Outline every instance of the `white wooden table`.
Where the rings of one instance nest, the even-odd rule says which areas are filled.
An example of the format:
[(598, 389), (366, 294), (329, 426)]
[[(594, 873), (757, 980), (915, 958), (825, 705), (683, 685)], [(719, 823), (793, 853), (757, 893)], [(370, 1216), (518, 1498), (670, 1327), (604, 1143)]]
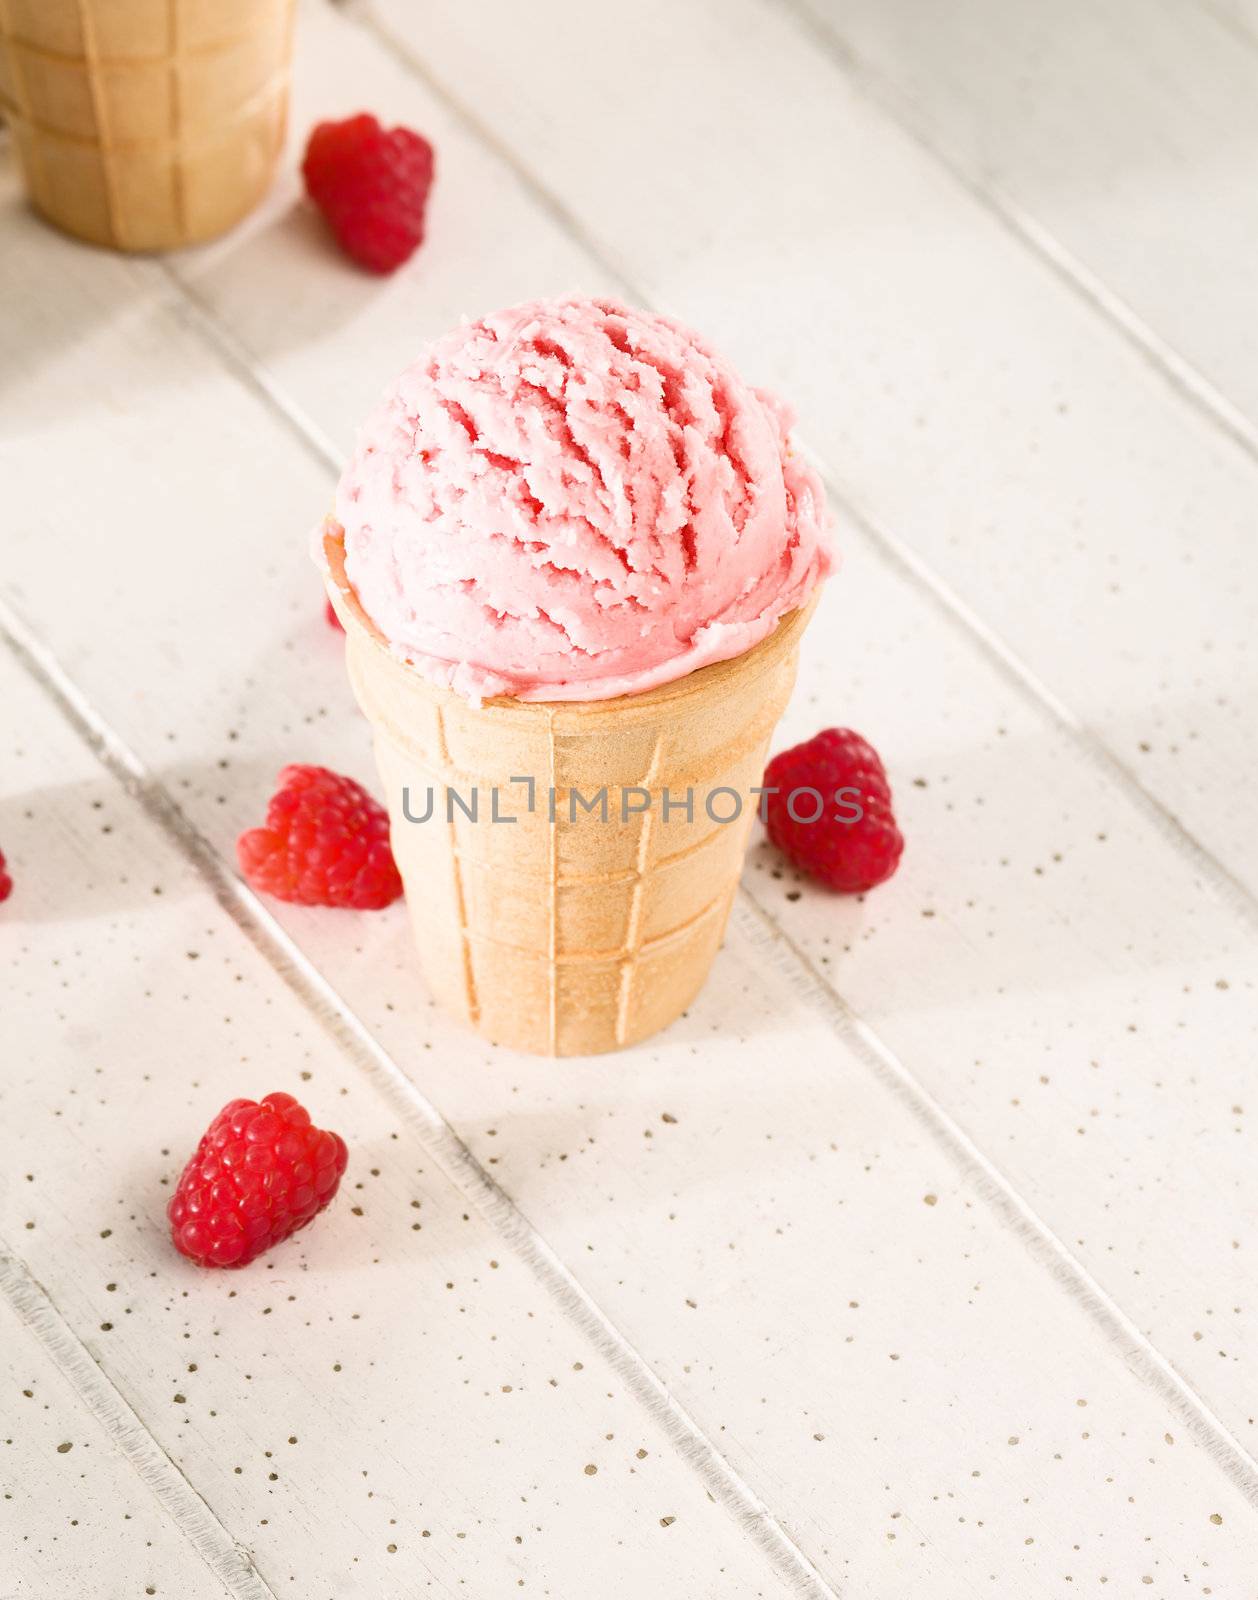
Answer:
[[(1257, 732), (1258, 8), (1252, 0), (640, 0), (635, 4), (307, 0), (300, 18), (293, 147), (268, 205), (231, 239), (172, 260), (124, 260), (62, 240), (25, 211), (7, 145), (0, 198), (3, 512), (0, 841), (18, 884), (1, 913), (0, 1595), (335, 1600), (530, 1594), (568, 1600), (948, 1600), (1089, 1595), (1258, 1597)], [(358, 420), (391, 374), (461, 313), (567, 288), (611, 290), (687, 318), (793, 401), (833, 493), (847, 562), (814, 628), (782, 742), (845, 721), (885, 752), (909, 844), (900, 875), (863, 903), (824, 896), (755, 847), (727, 945), (698, 1006), (663, 1037), (624, 1056), (553, 1064), (486, 1048), (436, 1014), (415, 978), (402, 910), (364, 917), (263, 905), (236, 880), (232, 847), (286, 760), (315, 760), (372, 780), (369, 753), (304, 546)], [(201, 1274), (171, 1253), (162, 1215), (169, 1184), (206, 1121), (227, 1098), (291, 1089), (352, 1148), (343, 1197), (314, 1230), (243, 1274)], [(297, 146), (314, 120), (367, 107), (429, 134), (440, 161), (428, 244), (396, 279), (372, 281), (341, 262), (298, 197)]]

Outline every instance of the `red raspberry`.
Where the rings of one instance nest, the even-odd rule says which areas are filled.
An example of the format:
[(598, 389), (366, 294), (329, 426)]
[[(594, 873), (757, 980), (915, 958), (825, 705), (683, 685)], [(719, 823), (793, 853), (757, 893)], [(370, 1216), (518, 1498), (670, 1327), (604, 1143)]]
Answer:
[(302, 170), (307, 192), (323, 214), (343, 249), (357, 262), (376, 273), (390, 273), (411, 257), (423, 239), (425, 208), (434, 173), (434, 153), (430, 142), (404, 126), (385, 131), (374, 115), (363, 113), (339, 122), (320, 122), (308, 140)]
[(327, 599), (325, 602), (325, 613), (328, 624), (337, 630), (343, 632), (344, 630), (339, 618), (337, 615), (331, 600)]
[[(769, 838), (799, 868), (839, 892), (862, 892), (890, 878), (899, 862), (904, 842), (893, 817), (890, 791), (882, 762), (871, 746), (852, 730), (831, 728), (773, 758), (765, 771), (764, 786), (780, 792), (765, 796), (765, 820)], [(816, 796), (801, 790), (818, 791), (824, 801), (817, 820), (810, 820), (818, 809)], [(835, 797), (839, 789), (855, 789), (859, 794)], [(853, 818), (853, 808), (859, 804), (862, 816)]]
[(0, 851), (0, 902), (5, 901), (11, 894), (13, 887), (12, 879), (6, 869), (6, 863), (4, 855)]
[(284, 900), (303, 904), (355, 909), (383, 909), (404, 892), (390, 846), (388, 814), (357, 782), (318, 766), (289, 765), (279, 773), (276, 792), (268, 804), (266, 826), (245, 831), (237, 840), (237, 857), (242, 874), (252, 888)]
[(347, 1147), (339, 1135), (314, 1128), (308, 1112), (289, 1094), (272, 1092), (259, 1101), (233, 1099), (213, 1120), (183, 1172), (167, 1210), (175, 1249), (200, 1266), (240, 1268), (308, 1223), (333, 1200), (347, 1163)]

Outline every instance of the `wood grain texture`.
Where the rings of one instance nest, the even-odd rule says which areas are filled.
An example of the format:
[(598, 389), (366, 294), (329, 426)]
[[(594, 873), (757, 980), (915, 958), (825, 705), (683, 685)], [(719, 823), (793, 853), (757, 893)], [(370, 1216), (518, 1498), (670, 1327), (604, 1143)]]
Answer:
[(913, 0), (798, 0), (799, 9), (817, 19), (856, 74), (990, 195), (994, 206), (1047, 231), (1077, 270), (1130, 308), (1151, 341), (1176, 353), (1249, 422), (1251, 444), (1258, 450), (1258, 355), (1248, 269), (1258, 231), (1258, 203), (1248, 178), (1258, 134), (1258, 51), (1245, 45), (1245, 0), (1215, 6), (1175, 0), (1107, 0), (1096, 6), (1073, 0), (1051, 8), (986, 0), (951, 0), (939, 6)]
[[(468, 311), (542, 289), (633, 283), (721, 335), (748, 367), (868, 431), (896, 420), (874, 346), (915, 364), (962, 304), (960, 263), (986, 262), (1009, 327), (1043, 313), (1098, 406), (1107, 378), (1152, 402), (1097, 329), (987, 234), (936, 169), (882, 145), (878, 114), (848, 125), (893, 198), (939, 218), (945, 300), (902, 265), (915, 243), (891, 205), (858, 273), (918, 289), (851, 364), (771, 309), (772, 274), (806, 305), (839, 256), (818, 209), (813, 244), (721, 214), (722, 173), (697, 168), (706, 130), (757, 65), (782, 101), (825, 123), (830, 64), (775, 55), (777, 27), (706, 35), (703, 7), (671, 12), (682, 53), (708, 44), (685, 126), (670, 126), (664, 80), (649, 192), (575, 100), (525, 97), (455, 39), (446, 13), (406, 27), (481, 114), (509, 116), (513, 159), (545, 154), (549, 198), (516, 174), (368, 34), (312, 5), (304, 14), (298, 104), (324, 113), (371, 103), (435, 136), (443, 166), (431, 240), (410, 270), (380, 287), (341, 265), (286, 184), (239, 237), (164, 269), (88, 255), (40, 231), (11, 205), (0, 215), (0, 261), (26, 315), (4, 329), (4, 370), (36, 373), (3, 396), (11, 553), (1, 587), (152, 776), (129, 800), (18, 685), (8, 697), (43, 763), (0, 817), (9, 855), (56, 890), (37, 917), (15, 897), (24, 1029), (72, 986), (73, 1018), (29, 1091), (50, 1171), (71, 1171), (66, 1194), (19, 1235), (61, 1313), (275, 1584), (315, 1595), (527, 1586), (604, 1594), (1059, 1594), (1066, 1580), (1140, 1594), (1248, 1593), (1255, 1528), (1246, 1385), (1250, 1145), (1242, 1091), (1253, 1039), (1252, 932), (1153, 817), (869, 535), (844, 522), (848, 572), (825, 599), (785, 738), (836, 717), (857, 722), (886, 747), (912, 847), (900, 878), (866, 904), (820, 900), (759, 851), (748, 880), (757, 899), (879, 1030), (871, 1039), (746, 904), (700, 1004), (657, 1044), (605, 1062), (530, 1062), (478, 1045), (434, 1014), (419, 986), (400, 912), (353, 919), (281, 908), (275, 928), (216, 906), (236, 830), (257, 820), (276, 767), (313, 758), (370, 779), (370, 759), (298, 531), (322, 512), (334, 459), (372, 395), (422, 338)], [(313, 1073), (303, 1090), (369, 1160), (358, 1218), (342, 1205), (292, 1249), (301, 1269), (180, 1288), (151, 1211), (135, 1204), (178, 1160), (137, 1148), (136, 1127), (197, 1130), (246, 1069)], [(1025, 363), (1002, 386), (989, 340), (954, 420), (977, 497), (1021, 491), (1007, 462), (975, 443), (1030, 386)], [(645, 240), (622, 231), (587, 176), (591, 140)], [(1153, 408), (1167, 452), (1210, 434), (1175, 410)], [(543, 91), (563, 30), (541, 29), (525, 75)], [(125, 1281), (135, 1339), (97, 1327)], [(105, 1241), (69, 1225), (112, 1208), (126, 1219)], [(731, 1523), (708, 1496), (730, 1509), (766, 1501), (772, 1520)], [(731, 122), (746, 192), (754, 132)], [(1088, 478), (1123, 501), (1110, 451)], [(773, 176), (754, 189), (761, 212), (779, 220)], [(353, 1374), (349, 1399), (316, 1364)], [(684, 1509), (661, 1531), (659, 1493)], [(189, 1341), (212, 1350), (184, 1377)], [(435, 1101), (472, 1154), (435, 1124)], [(155, 865), (168, 896), (143, 898)], [(617, 66), (635, 82), (631, 36)], [(119, 1290), (95, 1285), (106, 1256)]]
[[(1245, 882), (1251, 897), (1258, 891), (1258, 841), (1245, 823), (1244, 795), (1258, 779), (1249, 729), (1258, 603), (1244, 567), (1258, 480), (1255, 459), (1179, 393), (1131, 342), (851, 81), (787, 12), (759, 1), (640, 6), (612, 52), (593, 47), (591, 15), (572, 0), (548, 0), (538, 9), (494, 8), (494, 50), (484, 49), (485, 11), (374, 0), (369, 12), (416, 45), (424, 68), (581, 227), (635, 293), (700, 325), (758, 379), (775, 384), (797, 404), (805, 436), (852, 507), (928, 573), (926, 580), (1021, 668), (1063, 716), (1100, 741), (1114, 762)], [(534, 27), (548, 40), (527, 73), (514, 70)], [(639, 115), (644, 83), (650, 83), (650, 117)]]
[[(130, 1407), (156, 1443), (133, 1442), (137, 1467), (239, 1600), (299, 1592), (318, 1600), (473, 1588), (502, 1594), (521, 1585), (577, 1594), (597, 1553), (609, 1563), (604, 1593), (768, 1597), (790, 1592), (610, 1366), (604, 1348), (556, 1308), (537, 1276), (441, 1169), (415, 1125), (336, 1043), (125, 789), (114, 781), (7, 653), (0, 653), (6, 789), (0, 821), (16, 884), (0, 929), (8, 1025), (28, 1043), (20, 1061), (5, 1060), (0, 1166), (7, 1175), (0, 1229), (63, 1325), (50, 1347), (70, 1370), (99, 1368), (98, 1414), (122, 1431)], [(230, 1098), (281, 1087), (298, 1094), (319, 1123), (340, 1129), (354, 1152), (339, 1199), (313, 1229), (244, 1273), (203, 1273), (175, 1255), (165, 1232), (164, 1202), (205, 1123)], [(6, 1578), (43, 1600), (49, 1573), (72, 1572), (84, 1600), (120, 1600), (144, 1592), (116, 1571), (86, 1562), (68, 1519), (67, 1462), (55, 1453), (20, 1505), (24, 1543), (6, 1554)], [(44, 1455), (50, 1423), (10, 1384), (3, 1398), (6, 1436), (25, 1457)], [(157, 1542), (158, 1593), (199, 1595), (196, 1572), (183, 1588), (174, 1528)], [(88, 1462), (109, 1456), (81, 1422), (56, 1426)], [(86, 1486), (81, 1523), (107, 1538)], [(12, 1370), (38, 1370), (34, 1340)]]
[[(67, 1040), (17, 1092), (46, 1110), (24, 1129), (52, 1173), (76, 1176), (30, 1207), (27, 1256), (72, 1325), (278, 1592), (285, 1571), (336, 1596), (391, 1581), (390, 1545), (440, 1521), (446, 1547), (420, 1545), (424, 1578), (562, 1577), (593, 1538), (617, 1547), (615, 1533), (562, 1495), (568, 1429), (541, 1414), (554, 1376), (568, 1423), (588, 1373), (599, 1420), (581, 1441), (600, 1477), (614, 1470), (616, 1440), (647, 1450), (657, 1472), (666, 1454), (580, 1343), (555, 1333), (492, 1242), (468, 1242), (474, 1226), (363, 1083), (293, 1011), (291, 997), (146, 828), (130, 843), (130, 802), (73, 759), (40, 715), (35, 726), (66, 807), (33, 804), (27, 829), (5, 820), (19, 871), (35, 861), (75, 895), (35, 940), (25, 926), (17, 992), (40, 1015), (42, 972), (76, 996)], [(1170, 1574), (1208, 1562), (1218, 1580), (1245, 1570), (1254, 1513), (1212, 1463), (1210, 1439), (1148, 1391), (1136, 1344), (1102, 1341), (1086, 1312), (1045, 1275), (1035, 1237), (997, 1224), (982, 1173), (956, 1171), (911, 1114), (826, 1028), (761, 946), (734, 940), (696, 1014), (665, 1041), (596, 1075), (594, 1063), (541, 1063), (470, 1049), (466, 1036), (428, 1015), (398, 918), (366, 918), (349, 961), (369, 977), (373, 1034), (454, 1110), (486, 1169), (501, 1175), (676, 1396), (766, 1492), (789, 1498), (792, 1530), (831, 1581), (880, 1597), (984, 1574), (1045, 1596), (1056, 1568), (1170, 1583)], [(306, 1100), (351, 1139), (361, 1218), (342, 1204), (264, 1273), (213, 1279), (173, 1262), (160, 1227), (161, 1179), (178, 1168), (158, 1139), (239, 1088), (242, 1069), (290, 1083), (298, 1061)], [(776, 1593), (747, 1573), (745, 1550), (720, 1559), (702, 1522), (693, 1565), (667, 1550), (680, 1594)], [(283, 917), (332, 972), (345, 930), (310, 912)], [(599, 1593), (636, 1594), (651, 1577), (649, 1540), (636, 1545)], [(519, 1552), (507, 1537), (518, 1497), (547, 1509)], [(117, 1060), (117, 1007), (140, 1008), (145, 1028)], [(685, 1485), (652, 1480), (679, 1521), (697, 1518)], [(155, 888), (162, 911), (110, 911), (110, 898)], [(213, 829), (213, 801), (185, 790), (185, 810)], [(109, 835), (108, 857), (81, 829), (84, 812)], [(327, 753), (362, 739), (347, 714)], [(608, 1515), (632, 1515), (617, 1476)], [(153, 1146), (137, 1171), (138, 1129), (152, 1126)], [(80, 1087), (84, 1059), (101, 1065), (89, 1094)], [(70, 863), (53, 853), (58, 830), (74, 842)]]
[(1197, 0), (1202, 9), (1224, 25), (1229, 27), (1246, 47), (1258, 49), (1258, 3), (1254, 0)]
[(82, 1402), (65, 1375), (14, 1308), (13, 1300), (39, 1315), (48, 1304), (6, 1257), (0, 1257), (0, 1475), (6, 1555), (3, 1593), (15, 1600), (36, 1600), (45, 1595), (84, 1594), (84, 1574), (96, 1566), (126, 1578), (111, 1589), (116, 1596), (173, 1593), (190, 1600), (221, 1600), (226, 1590), (171, 1523), (131, 1465)]
[[(840, 535), (847, 559), (806, 642), (801, 683), (778, 743), (805, 736), (827, 721), (849, 721), (872, 735), (888, 755), (910, 846), (898, 879), (864, 903), (822, 898), (779, 876), (767, 848), (754, 855), (750, 887), (807, 955), (977, 1138), (1089, 1269), (1218, 1411), (1251, 1454), (1256, 1437), (1245, 1374), (1254, 1346), (1243, 1241), (1253, 1223), (1248, 1180), (1254, 1137), (1238, 1105), (1258, 1027), (1253, 979), (1258, 943), (1247, 911), (1211, 888), (1175, 836), (980, 649), (863, 529), (845, 518)], [(196, 289), (340, 449), (353, 437), (342, 410), (344, 374), (357, 367), (359, 334), (371, 363), (397, 323), (428, 325), (433, 301), (453, 321), (455, 267), (468, 245), (456, 220), (419, 264), (361, 312), (337, 351), (321, 344), (322, 369), (303, 353), (310, 308), (293, 309), (289, 329), (275, 327), (255, 286), (292, 277), (291, 223), (256, 233), (236, 258), (197, 274)], [(694, 289), (685, 309), (705, 328), (721, 320), (747, 348), (750, 373), (772, 372), (783, 350), (722, 303), (726, 288)], [(368, 44), (331, 22), (344, 95), (376, 69)], [(1193, 1128), (1192, 1164), (1216, 1176), (1185, 1200), (1181, 1167), (1164, 1154), (1183, 1127)], [(828, 404), (857, 412), (861, 403), (838, 366), (823, 366), (808, 382), (828, 385)], [(549, 232), (559, 266), (563, 229), (534, 206), (531, 223), (510, 209), (513, 231)], [(448, 115), (416, 80), (407, 114), (422, 128)], [(478, 281), (488, 305), (511, 296), (511, 263), (505, 260)], [(1246, 849), (1240, 796), (1220, 798), (1229, 839)], [(679, 230), (660, 226), (642, 247), (623, 234), (624, 247), (668, 252)], [(1015, 253), (1000, 259), (1015, 296), (1033, 270)], [(456, 169), (466, 158), (457, 128), (441, 121), (443, 146)], [(570, 172), (556, 127), (547, 175)], [(1110, 495), (1115, 469), (1091, 462), (1097, 494)], [(1080, 359), (1105, 333), (1082, 323), (1076, 330)], [(575, 274), (585, 282), (597, 265), (570, 242)], [(936, 174), (937, 201), (969, 214)], [(526, 199), (499, 168), (497, 181), (518, 208)], [(1165, 427), (1199, 429), (1192, 415), (1166, 415)], [(1009, 469), (993, 462), (985, 482), (1003, 485)], [(306, 46), (319, 51), (320, 31), (310, 27)], [(495, 80), (477, 104), (494, 105)], [(805, 260), (802, 244), (781, 270)]]
[[(1150, 1383), (1150, 1351), (1130, 1325), (1104, 1323), (1077, 1268), (1059, 1285), (1044, 1233), (999, 1206), (1000, 1168), (962, 1162), (917, 1098), (872, 1068), (796, 981), (800, 969), (741, 924), (698, 1008), (657, 1046), (605, 1063), (537, 1064), (479, 1048), (433, 1015), (416, 983), (400, 915), (344, 921), (284, 910), (280, 923), (382, 1046), (442, 1108), (671, 1392), (782, 1519), (827, 1584), (877, 1596), (1000, 1583), (1030, 1595), (1056, 1593), (1063, 1573), (1177, 1592), (1184, 1570), (1239, 1579), (1254, 1524), (1243, 1477), (1219, 1470), (1225, 1444), (1193, 1401)], [(5, 239), (29, 297), (60, 307), (64, 343), (22, 399), (27, 441), (14, 467), (25, 510), (7, 590), (216, 851), (228, 855), (236, 829), (256, 819), (275, 767), (304, 756), (368, 775), (366, 744), (295, 528), (323, 508), (327, 475), (205, 346), (156, 272), (91, 262), (9, 215)], [(1047, 739), (1037, 714), (919, 599), (914, 610), (871, 550), (859, 558), (905, 610), (861, 675), (894, 685), (955, 672), (958, 696), (946, 722), (925, 702), (895, 765), (979, 726), (979, 715), (1026, 733), (1020, 756)], [(246, 236), (234, 293), (269, 295), (304, 269), (315, 243), (282, 213)], [(357, 327), (385, 332), (426, 315), (418, 269), (376, 296), (355, 279)], [(322, 360), (338, 384), (293, 386), (292, 410), (333, 429), (331, 389), (354, 383), (355, 343), (349, 332)], [(112, 534), (82, 547), (84, 592), (67, 598), (48, 559), (59, 533), (89, 519)], [(51, 516), (37, 493), (69, 430), (84, 470)], [(127, 492), (154, 437), (168, 448), (137, 517)], [(916, 824), (956, 874), (946, 800)], [(340, 70), (378, 60), (370, 41), (328, 27)], [(209, 257), (194, 286), (209, 307), (233, 254)], [(266, 381), (286, 401), (283, 348), (261, 348)], [(106, 373), (109, 394), (74, 421), (92, 375)], [(833, 659), (841, 610), (818, 625), (817, 646)], [(1065, 742), (1045, 745), (1041, 771), (1075, 760)], [(507, 260), (483, 281), (494, 299), (509, 297)], [(561, 245), (534, 209), (530, 226), (557, 260)], [(902, 928), (927, 923), (910, 897), (899, 911)], [(395, 1471), (409, 1471), (406, 1443), (388, 1437)], [(184, 583), (188, 548), (214, 552)], [(932, 1049), (951, 1031), (937, 1008)], [(104, 604), (112, 622), (107, 636), (92, 624)], [(350, 1239), (347, 1273), (362, 1270)]]

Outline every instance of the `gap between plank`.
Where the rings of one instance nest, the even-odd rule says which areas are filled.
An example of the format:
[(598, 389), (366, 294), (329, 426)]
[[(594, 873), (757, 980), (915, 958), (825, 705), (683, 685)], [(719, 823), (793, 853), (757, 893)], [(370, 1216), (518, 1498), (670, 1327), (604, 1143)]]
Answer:
[(1258, 1509), (1258, 1462), (1022, 1196), (1010, 1181), (869, 1025), (845, 1003), (808, 958), (746, 889), (741, 890), (735, 917), (741, 933), (786, 979), (805, 1002), (821, 1014), (835, 1034), (914, 1117), (951, 1158), (966, 1183), (1087, 1316), (1134, 1376), (1153, 1390), (1248, 1503)]
[(322, 467), (339, 477), (346, 459), (325, 431), (291, 397), (228, 327), (217, 317), (191, 283), (180, 277), (165, 257), (155, 257), (151, 262), (173, 293), (162, 303), (217, 355), (231, 376), (283, 420), (305, 451)]
[[(839, 1600), (839, 1592), (794, 1542), (772, 1512), (710, 1440), (504, 1190), (487, 1172), (466, 1144), (240, 878), (236, 877), (145, 764), (95, 710), (61, 665), (7, 601), (0, 599), (0, 637), (96, 758), (204, 880), (213, 898), (341, 1050), (361, 1069), (454, 1185), (475, 1207), (606, 1362), (696, 1475), (709, 1495), (760, 1550), (775, 1573), (802, 1600)], [(73, 1363), (75, 1348), (96, 1372), (99, 1386), (108, 1390), (107, 1382), (67, 1329), (62, 1345)], [(233, 1590), (243, 1600), (277, 1600), (267, 1588)], [(136, 1430), (144, 1426), (123, 1406)]]
[[(913, 549), (858, 506), (819, 452), (800, 439), (804, 452), (817, 468), (836, 507), (864, 532), (882, 558), (928, 599), (939, 614), (1021, 694), (1032, 701), (1072, 741), (1083, 757), (1130, 799), (1161, 835), (1250, 927), (1258, 930), (1258, 898), (1174, 813), (1018, 655)], [(654, 302), (613, 257), (606, 245), (585, 229), (542, 182), (473, 110), (447, 89), (377, 15), (368, 0), (337, 0), (339, 10), (370, 34), (436, 97), (510, 172), (547, 214), (617, 282), (628, 298), (650, 308)], [(1148, 330), (1138, 337), (1142, 325), (1124, 304), (1097, 283), (1087, 297), (1104, 317), (1126, 319), (1128, 337), (1153, 359), (1155, 345), (1163, 354), (1154, 363), (1188, 399), (1198, 390), (1215, 398), (1199, 406), (1258, 460), (1258, 430)], [(1044, 257), (1054, 250), (1064, 265), (1068, 259), (1057, 244), (1028, 220), (1016, 226), (911, 128), (904, 129), (983, 205)], [(302, 427), (301, 415), (268, 384), (265, 391), (295, 426)], [(1083, 291), (1084, 270), (1059, 264), (1057, 273), (1074, 289)], [(217, 320), (198, 299), (198, 310), (212, 339)], [(846, 72), (855, 72), (836, 39), (829, 47)], [(787, 0), (793, 13), (807, 27), (811, 19), (797, 0)], [(186, 293), (188, 287), (172, 272), (171, 281)], [(891, 108), (877, 107), (903, 127)], [(235, 359), (249, 361), (243, 349)], [(1182, 382), (1173, 376), (1182, 367)]]
[(802, 452), (812, 461), (831, 497), (855, 526), (864, 533), (885, 563), (899, 573), (931, 602), (937, 614), (965, 638), (1005, 682), (1029, 701), (1074, 745), (1085, 762), (1095, 768), (1150, 823), (1173, 851), (1182, 856), (1234, 914), (1258, 932), (1258, 895), (1199, 840), (1161, 798), (1150, 790), (1099, 734), (1029, 667), (987, 622), (964, 601), (906, 542), (886, 529), (845, 494), (834, 481), (824, 460), (807, 444)]
[(633, 282), (628, 272), (613, 260), (607, 242), (591, 232), (557, 194), (538, 179), (484, 121), (432, 74), (421, 57), (378, 16), (369, 0), (331, 0), (335, 10), (372, 36), (409, 74), (421, 82), (486, 150), (511, 172), (537, 206), (575, 244), (614, 279), (627, 296), (645, 306), (650, 303)]
[[(991, 1162), (869, 1026), (861, 1022), (745, 886), (738, 901), (751, 906), (760, 924), (760, 945), (767, 948), (766, 929), (780, 942), (769, 954), (798, 990), (809, 995), (867, 1066), (912, 1109), (996, 1213), (1094, 1322), (1107, 1340), (1121, 1348), (1125, 1364), (1156, 1393), (1251, 1504), (1258, 1508), (1258, 1463)], [(1081, 720), (914, 551), (858, 509), (813, 449), (808, 451), (836, 502), (890, 563), (928, 597), (947, 621), (1070, 738), (1085, 759), (1095, 766), (1156, 826), (1159, 834), (1249, 926), (1258, 926), (1258, 900), (1111, 751), (1103, 739)], [(361, 0), (338, 0), (338, 8), (370, 33), (436, 96), (507, 168), (548, 213), (641, 305), (652, 301), (479, 118), (444, 88)], [(330, 467), (339, 472), (345, 458), (318, 428), (306, 433), (307, 419), (191, 287), (163, 262), (170, 284), (186, 301), (193, 325)], [(309, 969), (339, 1009), (345, 1009), (337, 994), (313, 968)], [(753, 924), (740, 908), (739, 926), (750, 935)], [(444, 1122), (440, 1123), (472, 1163), (474, 1159)], [(364, 1028), (364, 1042), (373, 1052), (379, 1049)], [(409, 1079), (386, 1057), (410, 1089)]]
[(1219, 8), (1214, 0), (1197, 0), (1193, 8), (1207, 16), (1234, 39), (1239, 40), (1249, 49), (1258, 49), (1258, 36), (1240, 16)]
[(249, 1555), (237, 1542), (146, 1427), (64, 1320), (43, 1288), (16, 1255), (0, 1239), (0, 1294), (68, 1381), (83, 1406), (124, 1457), (216, 1579), (235, 1600), (277, 1600), (274, 1590), (261, 1578)]
[(801, 30), (865, 99), (883, 114), (982, 208), (1072, 291), (1100, 314), (1172, 389), (1184, 401), (1230, 437), (1250, 457), (1258, 462), (1258, 425), (1182, 355), (1096, 274), (1068, 251), (1052, 231), (1031, 217), (997, 184), (974, 176), (962, 160), (934, 137), (913, 108), (911, 98), (861, 55), (833, 25), (816, 14), (807, 0), (779, 0)]
[[(0, 623), (16, 656), (103, 764), (208, 882), (216, 899), (317, 1019), (365, 1069), (442, 1165), (612, 1366), (720, 1502), (800, 1594), (838, 1600), (832, 1588), (698, 1427), (443, 1118), (252, 895), (225, 870), (217, 854), (18, 619), (0, 606)], [(1156, 1392), (1249, 1503), (1258, 1506), (1258, 1463), (893, 1053), (847, 1006), (747, 889), (740, 890), (738, 926), (948, 1152), (969, 1183), (1119, 1350), (1128, 1368)], [(38, 1286), (0, 1244), (0, 1289), (221, 1582), (243, 1600), (276, 1600), (273, 1591), (111, 1384)], [(894, 93), (794, 0), (788, 7), (862, 91), (977, 200), (1120, 331), (1180, 393), (1258, 459), (1258, 433), (1248, 419), (1055, 241), (996, 190), (978, 186), (891, 103)], [(1160, 822), (1166, 837), (1234, 895), (1251, 919), (1258, 904), (1111, 752), (914, 553), (861, 513), (826, 475), (836, 501), (900, 569), (1051, 715), (1122, 788), (1133, 791)], [(321, 428), (297, 406), (173, 268), (158, 262), (191, 323), (243, 383), (282, 416), (319, 463), (339, 471), (344, 458)], [(435, 93), (515, 175), (552, 219), (643, 305), (650, 302), (598, 241), (361, 3), (340, 5)]]

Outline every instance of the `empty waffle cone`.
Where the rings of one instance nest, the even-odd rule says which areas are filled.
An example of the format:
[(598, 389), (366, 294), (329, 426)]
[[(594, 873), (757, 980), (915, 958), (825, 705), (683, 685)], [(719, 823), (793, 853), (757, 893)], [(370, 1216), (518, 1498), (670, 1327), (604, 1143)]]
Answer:
[(673, 1021), (699, 993), (721, 941), (741, 870), (769, 741), (793, 686), (801, 637), (812, 606), (791, 613), (756, 648), (646, 693), (599, 701), (535, 703), (500, 697), (475, 708), (396, 657), (359, 607), (344, 570), (344, 549), (338, 532), (323, 537), (330, 597), (347, 633), (347, 667), (358, 701), (372, 725), (377, 760), (423, 971), (437, 1000), (495, 1042), (538, 1054), (569, 1055), (609, 1051), (637, 1042)]
[(70, 234), (124, 250), (168, 249), (205, 240), (230, 228), (258, 202), (269, 184), (285, 133), (293, 0), (0, 0), (0, 108), (11, 126), (30, 198), (41, 214)]

